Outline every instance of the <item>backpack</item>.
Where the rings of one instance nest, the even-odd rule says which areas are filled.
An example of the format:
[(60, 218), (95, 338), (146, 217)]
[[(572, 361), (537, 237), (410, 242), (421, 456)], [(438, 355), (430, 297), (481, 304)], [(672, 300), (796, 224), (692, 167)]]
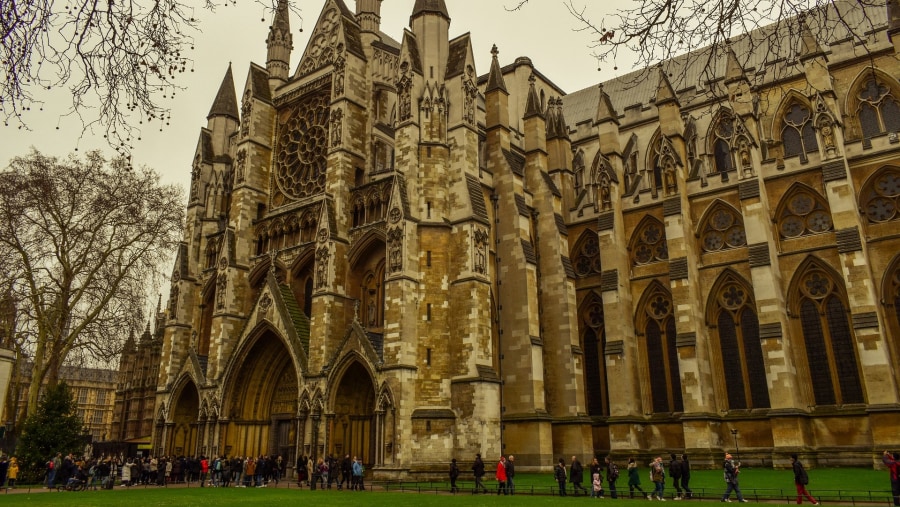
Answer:
[(54, 462), (51, 460), (47, 462), (47, 466), (48, 470), (53, 470), (54, 468)]

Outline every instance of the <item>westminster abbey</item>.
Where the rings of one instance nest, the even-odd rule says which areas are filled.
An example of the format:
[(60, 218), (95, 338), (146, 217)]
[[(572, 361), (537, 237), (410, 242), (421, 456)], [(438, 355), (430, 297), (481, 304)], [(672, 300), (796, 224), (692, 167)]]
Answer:
[[(280, 2), (268, 36), (266, 66), (250, 64), (237, 91), (229, 66), (193, 154), (188, 218), (171, 278), (171, 294), (164, 315), (152, 434), (154, 454), (322, 456), (358, 454), (377, 478), (406, 478), (444, 472), (450, 460), (515, 454), (521, 470), (549, 469), (557, 456), (609, 454), (619, 458), (676, 451), (689, 453), (696, 466), (711, 465), (738, 443), (744, 463), (783, 467), (791, 452), (814, 464), (873, 465), (883, 449), (900, 448), (900, 19), (896, 0), (864, 9), (856, 2), (829, 4), (847, 19), (866, 15), (871, 28), (858, 38), (837, 31), (828, 45), (816, 39), (813, 15), (766, 29), (789, 42), (774, 56), (749, 34), (700, 58), (682, 57), (567, 95), (525, 57), (506, 59), (512, 48), (473, 47), (469, 34), (450, 38), (451, 13), (444, 0), (417, 0), (404, 33), (389, 35), (380, 31), (381, 0), (325, 0), (306, 49), (294, 53), (287, 2)], [(494, 53), (490, 69), (476, 69), (473, 54)]]

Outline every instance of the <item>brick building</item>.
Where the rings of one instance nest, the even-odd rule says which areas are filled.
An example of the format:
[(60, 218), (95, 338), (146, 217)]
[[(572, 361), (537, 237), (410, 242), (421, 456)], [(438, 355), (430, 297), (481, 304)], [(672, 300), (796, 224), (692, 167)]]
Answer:
[(251, 64), (237, 96), (230, 66), (199, 136), (193, 162), (187, 225), (174, 267), (161, 353), (153, 444), (158, 453), (215, 454), (358, 454), (380, 478), (444, 471), (450, 459), (515, 453), (522, 469), (550, 468), (556, 456), (608, 452), (622, 456), (686, 449), (698, 464), (713, 464), (738, 434), (744, 461), (771, 464), (796, 451), (811, 461), (871, 465), (878, 449), (898, 447), (900, 309), (900, 81), (900, 15), (895, 2), (863, 9), (855, 2), (829, 7), (871, 23), (862, 40), (838, 32), (825, 48), (816, 43), (817, 13), (756, 32), (792, 42), (775, 52), (738, 37), (730, 47), (675, 60), (567, 95), (523, 57), (503, 66), (496, 48), (487, 74), (477, 74), (469, 34), (449, 38), (450, 14), (444, 0), (416, 0), (408, 29), (394, 38), (379, 31), (381, 0), (357, 0), (355, 13), (341, 0), (327, 0), (300, 60), (293, 65), (288, 9), (281, 2), (269, 33), (266, 66)]

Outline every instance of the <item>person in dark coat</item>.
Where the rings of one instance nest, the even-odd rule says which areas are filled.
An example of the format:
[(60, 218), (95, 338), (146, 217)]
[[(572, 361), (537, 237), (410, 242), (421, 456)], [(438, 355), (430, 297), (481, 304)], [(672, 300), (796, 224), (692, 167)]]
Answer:
[(818, 503), (810, 494), (807, 490), (806, 487), (809, 481), (807, 473), (798, 458), (797, 454), (791, 454), (791, 461), (794, 474), (794, 480), (797, 492), (797, 505), (801, 504), (804, 496), (814, 505), (818, 505)]
[(564, 458), (559, 458), (558, 462), (554, 470), (554, 476), (559, 486), (559, 496), (567, 496), (566, 489), (567, 474), (565, 466)]
[(459, 490), (456, 484), (456, 482), (460, 474), (460, 472), (457, 463), (457, 461), (454, 457), (451, 461), (449, 473), (451, 486), (451, 493), (457, 493)]
[(900, 506), (900, 453), (892, 453), (889, 451), (884, 451), (883, 456), (883, 462), (890, 472), (890, 476), (893, 500), (893, 506)]
[(724, 477), (727, 484), (726, 490), (721, 499), (722, 502), (730, 502), (730, 495), (733, 490), (737, 495), (738, 501), (744, 503), (748, 502), (743, 497), (739, 487), (738, 476), (740, 472), (740, 463), (735, 464), (730, 453), (726, 453), (724, 463), (723, 461)]
[(692, 491), (689, 486), (690, 476), (690, 465), (687, 454), (682, 454), (681, 467), (681, 487), (684, 492), (683, 498), (691, 499), (693, 495)]
[(668, 472), (673, 482), (673, 486), (676, 490), (675, 500), (680, 500), (682, 497), (682, 491), (680, 483), (682, 470), (682, 467), (677, 455), (671, 452), (670, 457), (671, 459), (669, 465)]
[(619, 470), (617, 464), (613, 462), (610, 456), (606, 456), (605, 459), (607, 480), (609, 487), (610, 495), (612, 499), (617, 499), (617, 493), (616, 482), (619, 476)]
[(475, 484), (474, 489), (476, 493), (481, 489), (484, 494), (488, 493), (487, 489), (484, 485), (482, 480), (485, 473), (485, 467), (481, 457), (480, 453), (477, 453), (475, 460), (472, 467), (473, 473), (475, 480)]
[(582, 484), (583, 480), (583, 466), (574, 454), (572, 460), (569, 477), (569, 481), (573, 484), (573, 495), (578, 497), (578, 491), (581, 490), (586, 496), (588, 492)]

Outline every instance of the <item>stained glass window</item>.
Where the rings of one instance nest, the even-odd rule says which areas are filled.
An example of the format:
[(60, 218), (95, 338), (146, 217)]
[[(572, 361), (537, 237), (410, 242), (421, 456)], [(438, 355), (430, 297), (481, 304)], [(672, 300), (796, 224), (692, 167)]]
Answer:
[(710, 252), (747, 246), (746, 237), (742, 216), (733, 209), (719, 203), (708, 215), (701, 227), (701, 246), (705, 252)]
[(898, 210), (900, 206), (900, 169), (888, 167), (875, 174), (860, 192), (860, 206), (869, 222), (876, 223), (886, 222), (900, 217)]
[(679, 412), (683, 411), (683, 400), (681, 390), (681, 382), (676, 343), (676, 330), (671, 297), (660, 289), (650, 289), (655, 291), (645, 300), (645, 311), (648, 318), (645, 325), (646, 351), (652, 407), (654, 412), (662, 413)]
[(645, 220), (638, 229), (632, 242), (632, 256), (634, 265), (640, 265), (667, 260), (668, 258), (668, 253), (664, 227), (662, 223), (652, 217)]
[(830, 211), (824, 199), (817, 193), (807, 188), (799, 188), (788, 193), (779, 213), (779, 231), (782, 238), (792, 238), (827, 232), (833, 230), (833, 224)]
[(863, 393), (854, 341), (849, 324), (846, 307), (832, 280), (823, 270), (813, 267), (803, 274), (799, 284), (800, 296), (800, 318), (810, 378), (816, 405), (828, 405), (854, 403), (864, 403)]
[(782, 130), (782, 140), (784, 147), (784, 156), (789, 157), (799, 155), (816, 151), (818, 149), (816, 137), (812, 124), (812, 117), (809, 109), (802, 105), (795, 103), (788, 110), (784, 117), (784, 126)]
[(872, 77), (857, 95), (860, 102), (858, 113), (861, 129), (865, 138), (870, 138), (886, 132), (895, 132), (900, 131), (900, 104), (888, 86)]

